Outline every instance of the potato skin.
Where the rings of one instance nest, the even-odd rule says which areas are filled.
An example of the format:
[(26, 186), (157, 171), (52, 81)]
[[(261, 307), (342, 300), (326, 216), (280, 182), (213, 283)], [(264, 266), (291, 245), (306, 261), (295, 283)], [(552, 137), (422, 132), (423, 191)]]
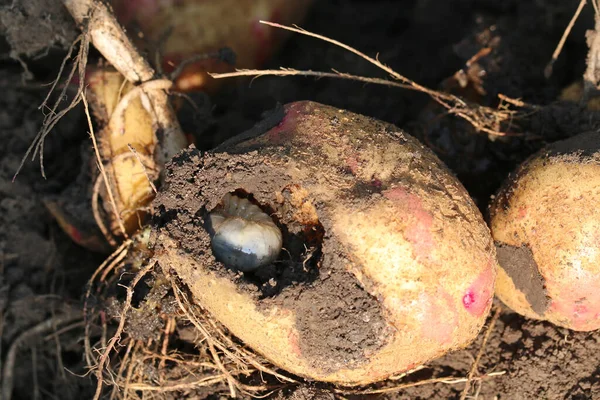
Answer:
[(496, 289), (497, 296), (512, 309), (525, 316), (549, 321), (560, 326), (579, 331), (588, 331), (600, 328), (600, 210), (600, 155), (598, 151), (600, 135), (596, 133), (587, 133), (550, 145), (523, 163), (509, 179), (490, 206), (490, 218), (492, 234), (497, 245), (500, 267)]
[[(349, 363), (316, 356), (305, 349), (324, 345), (299, 328), (298, 310), (293, 303), (267, 307), (238, 287), (214, 268), (219, 264), (200, 250), (193, 250), (168, 228), (156, 226), (156, 261), (176, 274), (190, 289), (196, 301), (245, 343), (278, 366), (302, 377), (346, 385), (368, 384), (407, 370), (470, 343), (479, 332), (491, 307), (496, 271), (495, 249), (488, 229), (480, 213), (462, 186), (432, 152), (394, 126), (342, 110), (312, 102), (298, 102), (285, 105), (286, 116), (281, 123), (262, 135), (232, 146), (222, 153), (203, 155), (198, 173), (191, 179), (202, 191), (191, 210), (201, 206), (211, 210), (225, 193), (239, 189), (252, 193), (258, 202), (272, 207), (274, 216), (285, 226), (310, 224), (317, 219), (325, 231), (319, 268), (320, 278), (305, 287), (306, 292), (326, 283), (327, 274), (343, 270), (379, 304), (387, 326), (380, 334), (380, 346), (375, 350), (356, 344), (360, 362)], [(207, 236), (202, 233), (194, 249), (210, 245)], [(167, 171), (167, 186), (177, 186), (169, 176), (174, 172), (172, 164)], [(292, 187), (292, 196), (281, 195)]]
[[(86, 78), (92, 110), (100, 129), (98, 134), (99, 150), (103, 160), (111, 168), (106, 168), (119, 216), (127, 233), (131, 235), (137, 231), (146, 213), (142, 210), (148, 207), (154, 196), (151, 181), (157, 180), (159, 168), (154, 156), (159, 145), (152, 122), (152, 118), (139, 98), (133, 99), (128, 105), (121, 118), (114, 118), (112, 123), (109, 123), (120, 98), (135, 86), (127, 82), (120, 73), (109, 67), (88, 68)], [(109, 228), (112, 234), (117, 237), (123, 234), (103, 181), (99, 188)], [(186, 142), (182, 140), (180, 144), (175, 144), (177, 149), (183, 149)], [(98, 171), (95, 159), (90, 170)], [(144, 159), (144, 165), (137, 159)], [(135, 149), (137, 156), (130, 150)]]

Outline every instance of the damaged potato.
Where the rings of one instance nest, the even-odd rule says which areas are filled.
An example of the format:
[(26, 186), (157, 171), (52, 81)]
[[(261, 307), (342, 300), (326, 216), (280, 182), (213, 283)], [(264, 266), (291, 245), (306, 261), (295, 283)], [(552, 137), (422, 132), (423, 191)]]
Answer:
[[(167, 273), (173, 273), (188, 287), (193, 299), (247, 345), (279, 367), (306, 378), (346, 385), (369, 384), (408, 370), (471, 342), (481, 329), (491, 306), (496, 271), (495, 250), (488, 228), (466, 191), (432, 152), (394, 126), (342, 110), (308, 101), (287, 104), (282, 119), (262, 122), (273, 127), (261, 135), (241, 135), (249, 139), (226, 143), (222, 150), (204, 154), (192, 149), (178, 155), (166, 168), (166, 187), (154, 201), (153, 239), (155, 255), (153, 260)], [(266, 238), (276, 253), (264, 252), (261, 247), (233, 235), (228, 247), (247, 256), (268, 262), (252, 264), (254, 269), (241, 268), (221, 254), (213, 254), (215, 234), (211, 228), (213, 218), (239, 218), (239, 214), (260, 215), (260, 220), (275, 225), (281, 235), (282, 251), (275, 247), (277, 240)], [(243, 204), (254, 211), (224, 214), (235, 195), (236, 208)]]
[(600, 154), (599, 149), (600, 133), (587, 133), (550, 145), (529, 159), (509, 178), (490, 207), (491, 229), (497, 246), (498, 260), (500, 265), (496, 293), (501, 300), (515, 311), (530, 318), (546, 320), (560, 326), (580, 331), (588, 331), (600, 328), (600, 221)]
[(157, 180), (161, 166), (157, 155), (161, 146), (180, 150), (187, 144), (183, 136), (173, 143), (159, 143), (151, 114), (148, 110), (150, 107), (145, 96), (136, 96), (122, 105), (123, 99), (135, 86), (126, 81), (120, 73), (108, 67), (88, 68), (86, 79), (92, 110), (96, 120), (101, 129), (98, 135), (99, 151), (104, 163), (116, 210), (114, 208), (101, 175), (97, 175), (95, 187), (102, 201), (105, 218), (97, 218), (97, 222), (106, 235), (117, 237), (126, 236), (135, 232), (142, 226), (149, 205), (154, 196), (153, 181)]

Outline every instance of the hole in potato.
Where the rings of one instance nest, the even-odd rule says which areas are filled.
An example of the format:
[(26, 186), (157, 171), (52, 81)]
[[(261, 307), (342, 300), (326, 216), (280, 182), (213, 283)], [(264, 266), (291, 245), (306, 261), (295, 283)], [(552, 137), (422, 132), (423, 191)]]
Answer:
[[(292, 227), (282, 223), (278, 217), (277, 206), (259, 203), (252, 194), (239, 188), (225, 194), (219, 204), (212, 209), (204, 211), (205, 228), (211, 237), (213, 254), (223, 268), (240, 273), (238, 283), (243, 286), (249, 284), (251, 290), (260, 292), (259, 299), (276, 296), (287, 286), (312, 282), (318, 277), (322, 243), (325, 231), (317, 219), (305, 224), (294, 222)], [(282, 194), (286, 204), (291, 192), (285, 189)], [(276, 243), (274, 230), (278, 230), (280, 237), (280, 244)], [(263, 247), (265, 241), (270, 242), (269, 255)]]

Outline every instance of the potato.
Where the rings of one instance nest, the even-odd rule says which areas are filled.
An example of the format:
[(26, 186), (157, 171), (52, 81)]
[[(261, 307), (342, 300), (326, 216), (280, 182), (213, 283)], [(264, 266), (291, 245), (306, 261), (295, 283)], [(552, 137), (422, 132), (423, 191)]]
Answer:
[[(173, 271), (189, 289), (195, 301), (246, 344), (279, 367), (306, 378), (346, 385), (359, 385), (379, 381), (412, 368), (471, 342), (482, 328), (491, 305), (496, 272), (495, 249), (488, 228), (467, 192), (430, 150), (394, 126), (343, 110), (311, 102), (299, 102), (286, 105), (283, 120), (267, 120), (256, 127), (274, 126), (265, 133), (203, 155), (192, 149), (175, 158), (166, 168), (166, 189), (154, 199), (154, 260), (165, 272)], [(211, 227), (206, 227), (225, 195), (232, 194), (260, 207), (282, 231), (283, 249), (276, 260), (251, 272), (241, 272), (216, 260), (211, 249)]]
[[(286, 35), (284, 32), (259, 23), (261, 19), (288, 25), (301, 23), (313, 0), (255, 0), (249, 1), (229, 0), (209, 1), (187, 0), (111, 0), (118, 20), (125, 26), (143, 32), (144, 42), (159, 45), (163, 58), (163, 68), (170, 73), (175, 66), (195, 55), (213, 52), (223, 47), (229, 47), (236, 53), (236, 68), (257, 68), (264, 64), (280, 45)], [(175, 87), (181, 91), (214, 89), (218, 82), (209, 77), (206, 72), (223, 72), (232, 71), (235, 67), (213, 58), (193, 63), (186, 67), (184, 71), (175, 81)]]
[(600, 133), (587, 133), (548, 146), (521, 165), (507, 181), (490, 207), (491, 230), (496, 243), (500, 267), (496, 291), (499, 298), (512, 309), (527, 317), (546, 320), (557, 325), (580, 331), (600, 329), (600, 155), (599, 151)]
[[(113, 116), (121, 100), (135, 86), (125, 80), (120, 73), (109, 67), (87, 68), (86, 83), (91, 106), (98, 127), (97, 138), (100, 152), (115, 202), (116, 208), (127, 234), (134, 234), (142, 223), (148, 207), (154, 196), (152, 181), (157, 180), (161, 166), (155, 155), (163, 153), (159, 150), (160, 146), (168, 146), (180, 150), (187, 144), (184, 137), (180, 137), (177, 143), (159, 143), (152, 118), (141, 98), (137, 97), (130, 101), (120, 115)], [(98, 187), (108, 224), (108, 228), (114, 236), (120, 237), (123, 233), (103, 180)], [(97, 163), (94, 158), (92, 169), (97, 175)]]

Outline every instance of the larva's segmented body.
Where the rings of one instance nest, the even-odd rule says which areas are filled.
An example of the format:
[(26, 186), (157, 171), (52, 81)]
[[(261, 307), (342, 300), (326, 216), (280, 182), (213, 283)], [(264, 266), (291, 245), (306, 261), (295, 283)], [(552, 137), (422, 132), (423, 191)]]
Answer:
[(243, 198), (227, 193), (218, 207), (210, 213), (209, 220), (213, 252), (216, 258), (227, 266), (245, 272), (253, 271), (262, 266), (272, 263), (280, 253), (282, 246), (282, 233), (270, 216), (262, 211), (258, 206)]

